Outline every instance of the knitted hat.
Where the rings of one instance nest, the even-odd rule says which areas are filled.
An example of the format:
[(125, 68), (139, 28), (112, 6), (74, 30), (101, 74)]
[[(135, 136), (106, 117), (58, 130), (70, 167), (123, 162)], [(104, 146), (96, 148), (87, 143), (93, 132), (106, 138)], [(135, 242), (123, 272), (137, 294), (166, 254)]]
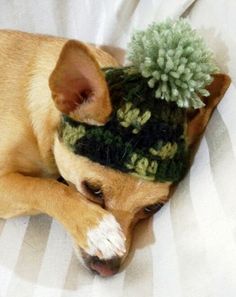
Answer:
[(62, 141), (75, 153), (86, 157), (95, 162), (148, 180), (164, 182), (166, 181), (177, 182), (183, 177), (188, 167), (188, 148), (186, 136), (186, 126), (187, 122), (186, 111), (190, 108), (200, 108), (204, 105), (199, 96), (208, 96), (205, 86), (211, 83), (212, 79), (211, 75), (217, 70), (213, 62), (211, 52), (207, 50), (201, 38), (190, 27), (183, 19), (176, 22), (169, 20), (160, 24), (153, 23), (146, 31), (136, 32), (133, 36), (128, 51), (128, 57), (132, 65), (127, 67), (103, 69), (110, 93), (113, 109), (111, 119), (103, 126), (94, 126), (77, 122), (64, 115), (62, 119), (59, 134)]

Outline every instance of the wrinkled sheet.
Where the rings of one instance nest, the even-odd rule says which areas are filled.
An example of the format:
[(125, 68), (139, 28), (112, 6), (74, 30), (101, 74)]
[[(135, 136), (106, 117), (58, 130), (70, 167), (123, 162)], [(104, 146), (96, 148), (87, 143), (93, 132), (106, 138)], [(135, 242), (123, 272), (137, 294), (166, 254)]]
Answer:
[[(6, 221), (0, 219), (0, 297), (127, 297), (236, 297), (236, 276), (236, 182), (236, 124), (235, 120), (236, 104), (236, 90), (233, 83), (214, 114), (203, 138), (190, 172), (180, 184), (172, 199), (159, 212), (153, 219), (139, 225), (135, 233), (134, 248), (124, 269), (117, 275), (108, 279), (103, 279), (92, 274), (79, 265), (73, 251), (70, 239), (59, 223), (44, 215), (11, 219)], [(195, 0), (102, 0), (98, 1), (94, 0), (43, 0), (39, 1), (27, 0), (0, 0), (0, 28), (8, 28), (75, 38), (102, 46), (115, 55), (122, 62), (124, 58), (124, 51), (133, 28), (144, 28), (153, 20), (162, 20), (167, 16), (177, 18), (185, 12), (192, 24), (199, 29), (216, 53), (220, 65), (236, 79), (234, 54), (236, 50), (232, 27), (235, 22), (233, 14), (233, 1), (228, 1), (228, 6), (221, 0), (197, 0), (187, 15), (186, 10)], [(220, 23), (221, 10), (225, 14), (224, 27)], [(229, 49), (226, 61), (222, 55), (226, 53), (225, 46)], [(213, 36), (214, 27), (217, 33)]]

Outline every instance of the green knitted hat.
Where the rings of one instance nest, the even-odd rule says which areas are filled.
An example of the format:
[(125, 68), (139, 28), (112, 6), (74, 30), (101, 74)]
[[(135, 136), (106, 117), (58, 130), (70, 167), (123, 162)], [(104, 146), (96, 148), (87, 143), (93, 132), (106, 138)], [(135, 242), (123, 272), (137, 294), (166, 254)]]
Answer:
[(176, 22), (169, 20), (163, 23), (150, 25), (146, 31), (139, 31), (134, 34), (128, 48), (128, 58), (132, 64), (126, 67), (103, 69), (109, 89), (113, 107), (112, 118), (103, 126), (94, 126), (74, 121), (67, 116), (63, 116), (59, 133), (61, 140), (76, 154), (84, 156), (97, 163), (149, 180), (177, 182), (183, 177), (188, 167), (188, 148), (186, 136), (186, 110), (190, 108), (199, 108), (205, 105), (198, 96), (209, 96), (205, 86), (211, 83), (212, 79), (211, 75), (217, 70), (213, 62), (211, 51), (206, 49), (202, 39), (190, 27), (183, 19)]

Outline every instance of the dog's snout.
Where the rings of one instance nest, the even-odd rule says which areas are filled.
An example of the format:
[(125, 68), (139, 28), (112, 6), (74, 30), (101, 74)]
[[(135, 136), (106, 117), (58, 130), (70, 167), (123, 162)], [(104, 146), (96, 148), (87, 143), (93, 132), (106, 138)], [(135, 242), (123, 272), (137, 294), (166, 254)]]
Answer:
[(117, 257), (107, 260), (102, 260), (95, 256), (93, 257), (91, 257), (88, 264), (89, 264), (89, 268), (93, 271), (104, 277), (111, 276), (117, 273), (119, 270), (121, 262), (121, 259)]

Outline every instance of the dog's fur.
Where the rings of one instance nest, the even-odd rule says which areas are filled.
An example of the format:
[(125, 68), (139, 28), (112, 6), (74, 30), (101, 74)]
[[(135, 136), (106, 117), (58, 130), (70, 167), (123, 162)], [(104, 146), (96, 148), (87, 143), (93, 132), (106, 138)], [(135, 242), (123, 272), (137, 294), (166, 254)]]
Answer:
[[(117, 62), (108, 54), (96, 48), (77, 41), (69, 41), (65, 39), (10, 31), (0, 31), (0, 133), (0, 217), (7, 218), (19, 215), (45, 213), (59, 220), (74, 239), (88, 266), (103, 275), (114, 274), (127, 254), (130, 246), (132, 228), (139, 220), (150, 216), (143, 211), (146, 206), (168, 201), (171, 184), (146, 181), (111, 169), (92, 162), (86, 158), (74, 155), (58, 140), (57, 131), (62, 111), (76, 120), (96, 124), (105, 124), (112, 110), (108, 89), (100, 67), (117, 66)], [(213, 110), (224, 94), (230, 83), (229, 77), (219, 73), (209, 87), (210, 94), (206, 101), (206, 106), (199, 111), (189, 114), (187, 133), (189, 144), (193, 145), (199, 138), (205, 128)], [(94, 196), (84, 185), (84, 181), (100, 187), (103, 193), (102, 201), (103, 207), (101, 207), (101, 197)], [(69, 187), (55, 180), (61, 175), (71, 186)]]

